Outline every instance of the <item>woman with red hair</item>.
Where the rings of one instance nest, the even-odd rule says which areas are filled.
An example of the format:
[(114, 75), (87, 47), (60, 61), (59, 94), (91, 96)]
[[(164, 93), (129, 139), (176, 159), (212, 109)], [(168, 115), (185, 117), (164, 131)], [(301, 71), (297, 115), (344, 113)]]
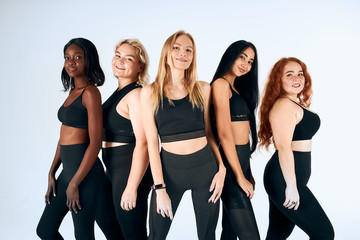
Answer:
[(269, 197), (269, 225), (266, 239), (287, 239), (296, 225), (300, 228), (312, 239), (334, 239), (334, 231), (330, 221), (315, 197), (307, 186), (311, 171), (311, 140), (321, 125), (319, 116), (308, 109), (311, 103), (312, 91), (312, 85), (311, 78), (304, 63), (298, 58), (281, 58), (274, 66), (271, 71), (266, 84), (260, 110), (260, 126), (258, 135), (261, 146), (267, 149), (272, 142), (276, 150), (266, 166), (264, 174), (264, 185)]

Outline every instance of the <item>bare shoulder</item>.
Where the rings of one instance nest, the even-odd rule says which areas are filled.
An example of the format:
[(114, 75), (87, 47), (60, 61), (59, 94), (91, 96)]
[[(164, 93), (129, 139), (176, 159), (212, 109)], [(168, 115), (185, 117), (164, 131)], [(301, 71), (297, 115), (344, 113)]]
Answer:
[(222, 78), (219, 78), (217, 79), (213, 82), (211, 86), (212, 86), (212, 89), (216, 88), (217, 90), (217, 88), (222, 89), (227, 89), (229, 88), (229, 84), (226, 80)]
[(141, 93), (140, 91), (141, 98), (147, 99), (151, 98), (152, 94), (152, 90), (153, 92), (152, 88), (153, 84), (149, 84), (141, 88)]
[(99, 89), (95, 86), (94, 85), (90, 85), (88, 86), (87, 86), (83, 94), (84, 97), (87, 98), (91, 98), (89, 99), (96, 98), (100, 98), (101, 96)]
[(291, 116), (295, 116), (297, 112), (300, 108), (301, 111), (301, 108), (295, 104), (295, 103), (290, 100), (286, 98), (280, 98), (276, 100), (269, 114), (270, 119), (283, 118), (285, 118)]
[(210, 93), (211, 88), (209, 83), (205, 81), (198, 81), (198, 83), (203, 94), (207, 94)]

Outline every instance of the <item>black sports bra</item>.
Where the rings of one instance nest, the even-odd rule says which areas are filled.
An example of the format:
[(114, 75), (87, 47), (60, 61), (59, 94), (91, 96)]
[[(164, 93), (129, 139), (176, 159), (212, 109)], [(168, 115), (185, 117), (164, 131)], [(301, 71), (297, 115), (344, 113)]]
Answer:
[(167, 142), (171, 142), (184, 140), (197, 138), (205, 136), (205, 129), (204, 114), (202, 110), (196, 107), (193, 108), (188, 96), (181, 99), (177, 100), (172, 100), (172, 105), (166, 97), (163, 98), (163, 102), (162, 106), (160, 105), (155, 117), (156, 122), (161, 141), (163, 143)]
[(234, 91), (229, 82), (229, 86), (232, 92), (232, 95), (230, 99), (229, 98), (230, 106), (231, 121), (249, 121), (249, 116), (250, 112), (247, 104), (245, 100), (235, 91)]
[(292, 140), (294, 141), (301, 140), (311, 140), (312, 138), (318, 130), (320, 126), (320, 119), (318, 115), (317, 114), (310, 111), (299, 104), (298, 103), (291, 100), (293, 102), (299, 106), (303, 109), (303, 117), (299, 123), (296, 126), (294, 131)]
[(88, 129), (88, 120), (87, 109), (83, 106), (82, 101), (82, 96), (87, 86), (83, 89), (82, 93), (72, 102), (72, 103), (65, 107), (64, 105), (65, 103), (62, 105), (58, 111), (58, 118), (62, 124), (68, 126), (76, 128), (87, 129)]
[(116, 90), (102, 105), (103, 113), (103, 141), (115, 142), (128, 143), (135, 143), (135, 137), (132, 126), (131, 121), (122, 116), (116, 111), (116, 107), (123, 97), (124, 97), (131, 91), (137, 88), (142, 87), (135, 82), (124, 87), (120, 90)]

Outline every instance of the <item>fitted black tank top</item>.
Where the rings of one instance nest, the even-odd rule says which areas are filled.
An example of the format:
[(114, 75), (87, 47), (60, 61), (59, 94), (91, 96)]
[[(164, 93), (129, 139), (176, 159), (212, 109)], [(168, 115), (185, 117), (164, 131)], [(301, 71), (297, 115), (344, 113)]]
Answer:
[(103, 141), (113, 142), (130, 143), (135, 143), (135, 137), (132, 126), (130, 120), (125, 118), (119, 114), (116, 110), (116, 106), (126, 94), (135, 89), (140, 87), (142, 87), (135, 82), (130, 84), (129, 84), (120, 90), (116, 90), (102, 105), (103, 113)]
[(161, 142), (171, 142), (197, 138), (205, 136), (205, 131), (204, 112), (199, 108), (195, 107), (193, 108), (188, 95), (182, 99), (176, 100), (172, 100), (172, 105), (166, 97), (163, 98), (163, 102), (162, 106), (160, 105), (155, 117), (156, 122)]
[(64, 105), (65, 103), (62, 105), (58, 111), (58, 118), (60, 122), (64, 125), (76, 128), (87, 129), (88, 129), (88, 120), (87, 109), (83, 106), (82, 101), (82, 96), (87, 86), (86, 86), (81, 93), (72, 103), (65, 107)]
[(299, 106), (303, 109), (303, 117), (299, 123), (296, 126), (294, 131), (292, 140), (294, 141), (301, 140), (311, 140), (320, 127), (320, 119), (318, 115), (317, 114), (310, 111), (299, 104), (298, 103), (291, 100), (293, 102)]

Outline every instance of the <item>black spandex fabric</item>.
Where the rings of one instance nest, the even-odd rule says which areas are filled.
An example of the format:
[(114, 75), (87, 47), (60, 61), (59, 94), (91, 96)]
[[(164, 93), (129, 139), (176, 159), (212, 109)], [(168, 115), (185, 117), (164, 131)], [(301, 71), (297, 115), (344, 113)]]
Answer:
[(124, 238), (120, 226), (116, 217), (115, 209), (113, 204), (112, 187), (111, 181), (108, 173), (107, 173), (104, 181), (98, 193), (98, 201), (97, 208), (95, 216), (95, 220), (97, 224), (105, 236), (107, 240), (124, 240)]
[[(227, 160), (222, 147), (219, 150), (227, 170), (224, 186), (221, 198), (223, 203), (223, 210), (222, 227), (221, 240), (235, 240), (238, 238), (241, 240), (247, 240), (260, 239), (260, 237), (256, 221), (250, 199), (247, 197), (245, 192), (241, 189), (236, 180), (236, 178)], [(250, 144), (244, 145), (236, 145), (236, 149), (238, 158), (244, 175), (249, 182), (251, 178), (250, 157)]]
[(162, 106), (160, 105), (155, 117), (158, 130), (160, 136), (161, 142), (171, 142), (184, 140), (196, 138), (205, 136), (205, 128), (204, 115), (203, 111), (199, 108), (195, 107), (193, 108), (188, 96), (178, 100), (172, 100), (172, 105), (166, 97), (164, 97)]
[(308, 140), (312, 139), (312, 138), (318, 130), (320, 126), (320, 119), (318, 115), (317, 114), (310, 111), (303, 107), (299, 104), (293, 101), (293, 102), (299, 106), (303, 109), (303, 117), (301, 121), (297, 124), (294, 131), (292, 140), (294, 141), (299, 140)]
[[(167, 193), (171, 200), (172, 209), (174, 216), (183, 195), (186, 190), (191, 190), (193, 205), (195, 212), (198, 237), (201, 240), (215, 240), (215, 231), (218, 218), (219, 202), (215, 204), (207, 202), (212, 194), (209, 190), (212, 180), (218, 169), (217, 164), (210, 147), (207, 144), (204, 148), (194, 153), (186, 155), (180, 155), (168, 152), (163, 149), (161, 151), (161, 159), (164, 178)], [(149, 217), (150, 231), (149, 240), (165, 240), (172, 222), (169, 217), (164, 218), (156, 212), (156, 191), (152, 191), (151, 204)]]
[(125, 189), (130, 172), (132, 160), (133, 152), (135, 144), (130, 144), (121, 146), (102, 149), (102, 157), (108, 171), (112, 183), (113, 203), (115, 207), (116, 215), (122, 231), (124, 239), (139, 240), (143, 240), (147, 239), (147, 233), (146, 222), (148, 206), (147, 202), (152, 182), (150, 168), (148, 168), (138, 188), (137, 193), (136, 207), (130, 211), (123, 210), (120, 205), (121, 197)]
[(229, 83), (232, 94), (231, 98), (229, 100), (230, 107), (231, 121), (249, 121), (249, 117), (250, 111), (246, 102), (236, 91), (234, 91), (230, 84), (231, 83)]
[[(88, 144), (77, 144), (73, 145), (60, 145), (60, 155), (63, 165), (63, 169), (58, 178), (56, 184), (56, 198), (52, 194), (50, 197), (50, 204), (47, 204), (37, 227), (37, 234), (42, 239), (63, 239), (58, 230), (63, 219), (69, 210), (66, 204), (67, 197), (66, 192), (69, 183), (76, 172), (82, 160)], [(95, 213), (97, 206), (97, 199), (100, 188), (102, 185), (105, 177), (102, 165), (99, 159), (96, 159), (96, 161), (87, 175), (80, 184), (78, 188), (79, 192), (79, 197), (81, 208), (77, 213), (71, 212), (73, 220), (75, 232), (75, 237), (77, 240), (81, 239), (88, 240), (94, 239), (94, 225)]]
[(87, 129), (88, 129), (88, 120), (87, 111), (85, 107), (83, 106), (82, 101), (82, 96), (86, 88), (87, 87), (85, 87), (80, 95), (69, 105), (65, 107), (64, 104), (62, 105), (58, 111), (58, 118), (60, 122), (64, 125), (76, 128)]
[(116, 111), (116, 107), (123, 97), (127, 94), (134, 89), (141, 87), (141, 85), (138, 85), (135, 81), (134, 83), (129, 84), (120, 90), (116, 90), (104, 103), (102, 107), (103, 111), (103, 141), (113, 142), (130, 143), (135, 143), (135, 137), (132, 126), (130, 120), (123, 117)]
[(291, 233), (295, 225), (302, 229), (311, 239), (322, 240), (330, 240), (334, 239), (334, 230), (330, 221), (324, 211), (315, 197), (307, 186), (308, 181), (311, 173), (311, 152), (301, 152), (293, 151), (294, 156), (295, 170), (298, 191), (300, 196), (300, 206), (296, 211), (292, 209), (288, 209), (283, 206), (285, 199), (285, 192), (286, 184), (279, 163), (278, 152), (276, 151), (266, 166), (264, 174), (264, 183), (265, 189), (269, 196), (270, 211), (269, 212), (269, 226), (266, 239), (270, 240), (274, 239), (279, 240), (286, 239)]

